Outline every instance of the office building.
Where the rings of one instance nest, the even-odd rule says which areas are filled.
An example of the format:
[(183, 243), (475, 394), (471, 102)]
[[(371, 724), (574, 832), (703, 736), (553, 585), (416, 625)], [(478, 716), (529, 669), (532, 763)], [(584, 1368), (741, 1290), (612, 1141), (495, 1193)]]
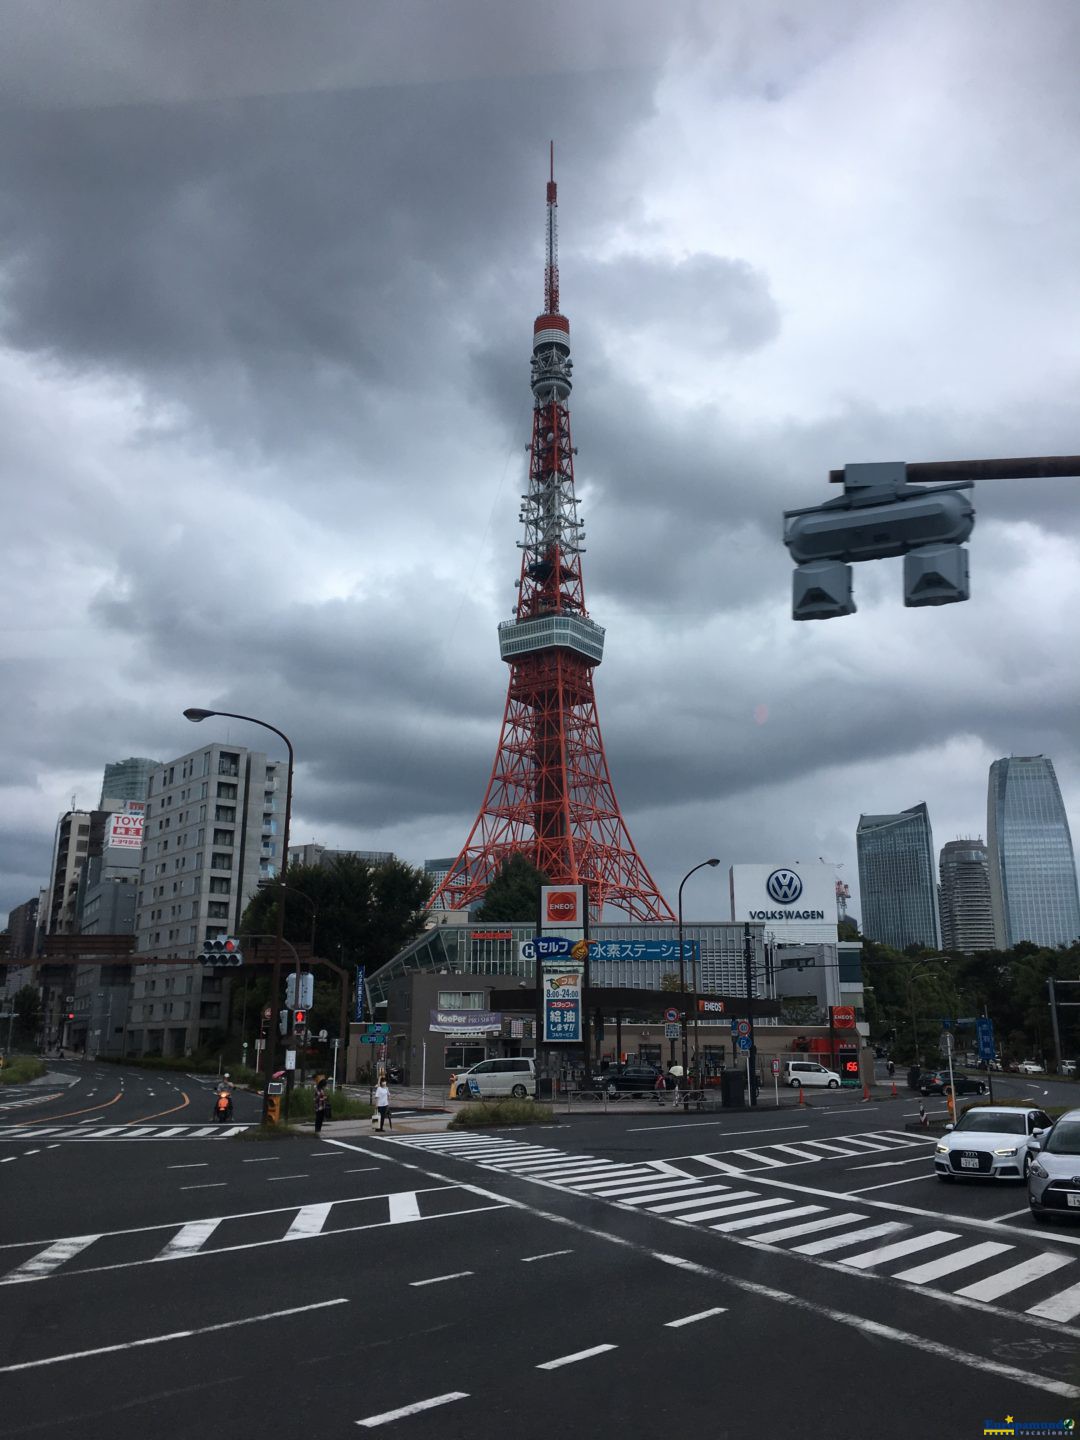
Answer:
[(996, 948), (1008, 950), (1024, 940), (1050, 947), (1069, 945), (1080, 938), (1080, 901), (1071, 835), (1053, 763), (1047, 756), (1013, 756), (993, 761), (989, 773), (987, 830), (990, 885)]
[[(157, 767), (151, 778), (140, 864), (136, 919), (136, 949), (139, 954), (195, 960), (205, 942), (239, 932), (241, 917), (260, 882), (278, 875), (286, 778), (286, 763), (268, 760), (266, 754), (215, 742)], [(226, 972), (197, 965), (149, 965), (136, 968), (127, 1042), (127, 1053), (181, 1055), (207, 1043), (214, 1032), (227, 1026), (230, 982)]]
[(8, 915), (9, 947), (7, 959), (11, 964), (31, 959), (36, 952), (36, 938), (38, 926), (40, 903), (40, 897), (34, 897), (13, 908)]
[(860, 816), (856, 835), (864, 936), (900, 951), (912, 945), (940, 950), (941, 940), (937, 900), (936, 857), (927, 806), (923, 803), (898, 813)]
[(105, 765), (99, 808), (105, 809), (122, 808), (122, 804), (127, 801), (142, 802), (147, 799), (150, 776), (159, 765), (158, 761), (142, 757), (131, 757), (121, 761), (109, 763)]
[(390, 862), (395, 859), (394, 852), (359, 850), (331, 849), (316, 842), (303, 845), (290, 846), (288, 862), (290, 868), (296, 866), (330, 868), (338, 858), (352, 858), (362, 860), (373, 866)]
[(947, 843), (940, 852), (939, 863), (940, 886), (939, 899), (942, 943), (944, 950), (970, 954), (995, 949), (995, 941), (987, 849), (981, 840), (959, 839)]

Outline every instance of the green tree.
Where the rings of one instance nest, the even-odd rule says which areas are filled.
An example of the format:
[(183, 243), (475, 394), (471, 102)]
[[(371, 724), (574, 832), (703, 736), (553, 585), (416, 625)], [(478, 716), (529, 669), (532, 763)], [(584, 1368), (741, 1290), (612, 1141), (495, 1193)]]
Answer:
[[(349, 855), (337, 857), (330, 866), (295, 866), (286, 871), (284, 937), (293, 943), (312, 941), (315, 955), (345, 966), (365, 964), (369, 973), (384, 964), (422, 930), (431, 881), (422, 871), (396, 859), (376, 864)], [(271, 883), (250, 901), (241, 920), (241, 934), (276, 934), (277, 908), (283, 892)], [(329, 996), (338, 994), (337, 977), (317, 983), (314, 1014), (325, 1021), (338, 1016), (337, 1000), (328, 1005)], [(257, 1023), (257, 1009), (263, 1001), (258, 980), (250, 985), (246, 1030)], [(267, 1000), (273, 1010), (281, 1003)]]
[(488, 886), (483, 902), (476, 913), (477, 918), (485, 922), (537, 921), (539, 915), (541, 886), (549, 883), (547, 876), (533, 866), (523, 855), (515, 854), (503, 863), (499, 873)]
[(677, 972), (667, 972), (661, 976), (660, 983), (660, 987), (661, 991), (670, 992), (681, 992), (682, 988), (679, 976)]

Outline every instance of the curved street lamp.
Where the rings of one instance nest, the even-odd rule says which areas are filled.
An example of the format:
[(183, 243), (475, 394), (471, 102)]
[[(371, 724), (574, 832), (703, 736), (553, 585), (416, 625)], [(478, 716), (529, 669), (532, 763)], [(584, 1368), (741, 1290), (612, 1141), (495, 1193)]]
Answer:
[[(287, 785), (282, 838), (282, 849), (278, 880), (283, 892), (278, 902), (271, 994), (273, 1012), (280, 998), (280, 970), (284, 936), (285, 903), (284, 884), (287, 868), (294, 765), (294, 748), (287, 735), (277, 727), (259, 718), (238, 713), (191, 707), (182, 712), (187, 720), (197, 723), (212, 717), (233, 718), (270, 730), (284, 742), (288, 752)], [(268, 1028), (267, 1085), (275, 1068), (277, 1044), (277, 1026), (272, 1021)], [(268, 1090), (264, 1090), (263, 1123), (266, 1122), (269, 1098)]]
[[(680, 988), (684, 1005), (686, 992), (683, 928), (682, 893), (686, 881), (699, 870), (706, 867), (716, 868), (720, 863), (719, 858), (710, 858), (694, 866), (683, 878), (679, 885), (677, 909), (678, 917), (678, 927)], [(694, 976), (694, 1001), (695, 1065), (699, 1075), (701, 1070), (701, 1061), (698, 1030), (698, 965), (695, 959)], [(685, 1014), (682, 1023), (682, 1061), (684, 1084), (688, 1076), (687, 1031)]]

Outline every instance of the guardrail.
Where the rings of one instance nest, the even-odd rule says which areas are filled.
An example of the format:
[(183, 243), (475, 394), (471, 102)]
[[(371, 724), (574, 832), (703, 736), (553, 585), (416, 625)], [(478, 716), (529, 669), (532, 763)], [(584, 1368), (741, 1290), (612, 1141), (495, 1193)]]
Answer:
[(597, 1085), (562, 1090), (558, 1098), (566, 1101), (566, 1110), (569, 1114), (575, 1106), (600, 1105), (606, 1113), (610, 1105), (624, 1101), (653, 1102), (660, 1108), (668, 1107), (688, 1111), (692, 1109), (720, 1108), (720, 1093), (718, 1089), (640, 1090), (618, 1090), (598, 1083)]

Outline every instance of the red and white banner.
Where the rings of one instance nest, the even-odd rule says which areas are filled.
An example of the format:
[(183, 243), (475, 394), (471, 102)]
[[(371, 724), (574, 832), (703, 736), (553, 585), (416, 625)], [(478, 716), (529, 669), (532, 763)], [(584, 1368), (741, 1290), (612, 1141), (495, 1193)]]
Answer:
[(131, 802), (127, 810), (109, 815), (106, 830), (106, 844), (111, 847), (122, 848), (141, 848), (143, 839), (144, 817), (144, 806), (139, 802)]

